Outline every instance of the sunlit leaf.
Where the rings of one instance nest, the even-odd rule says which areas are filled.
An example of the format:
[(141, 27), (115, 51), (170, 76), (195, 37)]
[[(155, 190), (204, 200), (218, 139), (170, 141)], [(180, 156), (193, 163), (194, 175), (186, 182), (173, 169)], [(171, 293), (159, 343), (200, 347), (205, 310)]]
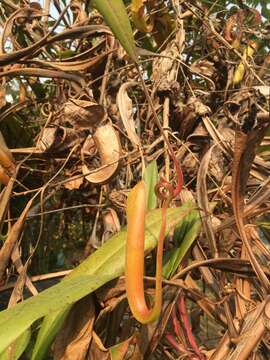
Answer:
[(147, 191), (147, 195), (146, 208), (149, 210), (155, 209), (157, 206), (157, 198), (155, 192), (155, 185), (157, 184), (158, 180), (158, 170), (156, 161), (153, 161), (146, 167), (143, 178), (145, 182)]
[[(0, 352), (4, 350), (38, 319), (54, 312), (63, 312), (72, 304), (109, 281), (119, 276), (124, 272), (125, 260), (125, 251), (126, 229), (124, 229), (109, 240), (98, 250), (83, 262), (68, 276), (58, 284), (40, 293), (36, 296), (28, 299), (12, 308), (0, 312), (0, 328), (6, 330), (0, 332)], [(145, 250), (152, 250), (156, 245), (160, 230), (161, 214), (160, 210), (149, 211), (146, 217)], [(167, 232), (178, 224), (180, 219), (194, 209), (194, 204), (188, 203), (179, 208), (168, 209), (167, 214)]]
[(135, 49), (135, 44), (133, 36), (132, 30), (128, 16), (124, 5), (122, 0), (95, 0), (94, 5), (102, 15), (116, 37), (129, 55), (133, 61), (137, 62), (137, 57)]
[(145, 12), (145, 6), (146, 0), (132, 0), (130, 8), (131, 10), (132, 19), (137, 29), (143, 32), (151, 32), (153, 29), (153, 23), (151, 19)]
[(22, 354), (25, 350), (29, 342), (31, 337), (31, 333), (30, 329), (28, 329), (20, 335), (18, 339), (8, 346), (8, 348), (0, 354), (0, 359), (3, 360), (15, 360), (20, 359), (20, 358)]
[(174, 274), (181, 262), (184, 257), (194, 242), (198, 235), (200, 231), (201, 227), (201, 222), (199, 213), (197, 210), (193, 210), (188, 216), (186, 216), (181, 225), (177, 230), (175, 237), (179, 243), (179, 246), (166, 253), (164, 260), (163, 273), (164, 278), (170, 278)]
[(53, 340), (60, 329), (70, 309), (70, 305), (62, 310), (57, 312), (53, 312), (44, 318), (41, 328), (39, 330), (36, 342), (35, 343), (32, 355), (30, 360), (37, 360), (41, 359), (45, 356), (50, 345)]

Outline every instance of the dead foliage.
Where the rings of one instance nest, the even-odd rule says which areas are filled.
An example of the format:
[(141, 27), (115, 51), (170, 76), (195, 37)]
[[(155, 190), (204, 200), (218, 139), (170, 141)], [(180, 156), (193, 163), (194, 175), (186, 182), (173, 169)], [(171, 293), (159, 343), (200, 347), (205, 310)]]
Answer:
[[(160, 321), (150, 325), (140, 325), (131, 316), (126, 299), (124, 277), (109, 283), (73, 306), (50, 351), (54, 359), (147, 359), (240, 360), (249, 359), (268, 360), (270, 351), (269, 332), (270, 315), (269, 306), (270, 274), (268, 266), (270, 258), (269, 213), (270, 206), (269, 69), (269, 25), (258, 9), (237, 2), (239, 6), (225, 7), (222, 1), (168, 1), (134, 0), (129, 8), (139, 59), (140, 70), (145, 80), (155, 108), (184, 174), (184, 190), (171, 206), (179, 206), (186, 196), (196, 200), (203, 226), (192, 248), (178, 265), (170, 279), (164, 280), (164, 304)], [(35, 2), (2, 0), (0, 7), (0, 130), (0, 236), (0, 307), (13, 306), (27, 295), (26, 288), (34, 295), (38, 292), (32, 281), (33, 275), (71, 269), (125, 225), (125, 203), (128, 190), (138, 182), (146, 165), (156, 159), (160, 175), (173, 179), (173, 169), (164, 140), (156, 124), (136, 68), (97, 11), (92, 8), (89, 1), (70, 1), (66, 8), (61, 1), (45, 1), (45, 9)], [(171, 237), (167, 242), (164, 256), (182, 240)], [(9, 303), (4, 303), (1, 294), (10, 286), (14, 287)], [(147, 254), (146, 272), (153, 275), (153, 254)], [(154, 278), (146, 279), (147, 293), (153, 294)]]

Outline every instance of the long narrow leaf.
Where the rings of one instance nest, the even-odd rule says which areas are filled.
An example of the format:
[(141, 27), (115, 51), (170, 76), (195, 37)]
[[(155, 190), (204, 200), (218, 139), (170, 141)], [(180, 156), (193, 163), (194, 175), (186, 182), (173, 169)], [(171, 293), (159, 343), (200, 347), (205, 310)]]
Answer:
[(39, 360), (44, 358), (51, 343), (60, 329), (63, 324), (66, 317), (70, 309), (70, 306), (66, 306), (64, 310), (61, 310), (48, 315), (44, 319), (41, 327), (38, 333), (38, 336), (32, 353), (31, 360)]
[(102, 15), (107, 23), (110, 27), (115, 36), (120, 42), (133, 61), (137, 62), (137, 57), (135, 47), (135, 43), (131, 26), (126, 10), (122, 0), (95, 0), (94, 5)]
[(152, 161), (145, 169), (144, 175), (143, 178), (145, 182), (147, 191), (147, 202), (146, 207), (147, 205), (147, 210), (152, 210), (156, 208), (157, 206), (157, 198), (155, 192), (155, 187), (158, 181), (158, 170), (156, 161)]
[[(98, 251), (93, 254), (81, 264), (68, 276), (60, 283), (23, 302), (18, 304), (12, 308), (0, 312), (0, 328), (6, 330), (0, 332), (0, 354), (10, 344), (15, 340), (38, 319), (54, 312), (65, 311), (69, 306), (109, 281), (121, 275), (124, 271), (125, 259), (125, 251), (126, 229), (125, 229), (108, 240)], [(155, 210), (148, 213), (146, 220), (146, 227), (145, 250), (152, 250), (156, 245), (160, 229), (161, 217), (161, 210)], [(188, 213), (194, 209), (194, 204), (188, 203), (179, 208), (168, 209), (167, 216), (167, 231), (178, 224)]]
[(192, 210), (189, 214), (183, 221), (177, 235), (175, 236), (180, 237), (180, 243), (179, 247), (173, 249), (169, 252), (166, 255), (163, 268), (163, 276), (166, 278), (170, 278), (175, 272), (186, 254), (199, 234), (201, 227), (201, 222), (198, 210)]

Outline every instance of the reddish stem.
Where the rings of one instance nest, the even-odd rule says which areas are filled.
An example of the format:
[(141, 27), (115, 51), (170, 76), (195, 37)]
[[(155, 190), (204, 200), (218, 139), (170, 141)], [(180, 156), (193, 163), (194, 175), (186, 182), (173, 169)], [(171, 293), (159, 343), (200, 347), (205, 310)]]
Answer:
[(166, 339), (174, 349), (175, 350), (181, 354), (185, 354), (189, 352), (181, 345), (180, 345), (172, 334), (165, 334), (165, 337)]
[(205, 356), (201, 353), (199, 348), (196, 342), (195, 338), (193, 334), (192, 329), (187, 312), (186, 310), (184, 296), (182, 292), (179, 297), (178, 306), (178, 308), (181, 320), (184, 326), (184, 329), (187, 335), (188, 340), (191, 347), (193, 351), (198, 357), (199, 360), (205, 360)]

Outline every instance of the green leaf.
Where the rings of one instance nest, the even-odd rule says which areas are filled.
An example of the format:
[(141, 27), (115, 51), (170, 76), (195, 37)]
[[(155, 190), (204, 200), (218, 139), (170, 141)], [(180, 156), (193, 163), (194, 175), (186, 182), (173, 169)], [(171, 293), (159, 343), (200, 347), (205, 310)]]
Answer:
[(125, 6), (122, 0), (94, 0), (94, 5), (97, 9), (102, 15), (116, 37), (134, 62), (137, 62), (137, 56), (135, 47), (135, 43), (131, 26), (126, 10)]
[[(125, 261), (125, 251), (126, 229), (123, 230), (111, 238), (98, 250), (83, 262), (58, 284), (21, 303), (9, 309), (0, 312), (0, 329), (6, 329), (0, 332), (0, 353), (3, 351), (22, 334), (37, 320), (53, 312), (65, 311), (69, 306), (109, 281), (122, 275), (124, 271)], [(153, 210), (148, 213), (146, 217), (145, 236), (145, 250), (151, 250), (155, 247), (159, 235), (161, 220), (161, 210)], [(194, 209), (194, 204), (188, 203), (179, 208), (168, 209), (167, 214), (167, 232), (178, 224), (188, 213)]]
[(201, 222), (199, 213), (197, 210), (193, 210), (186, 216), (182, 222), (180, 227), (176, 230), (175, 236), (180, 245), (176, 248), (175, 248), (168, 252), (164, 258), (163, 275), (167, 279), (171, 277), (175, 272), (186, 254), (199, 234), (201, 227)]
[(145, 170), (143, 178), (145, 182), (147, 191), (147, 197), (146, 206), (147, 210), (151, 210), (156, 208), (157, 206), (157, 198), (155, 192), (155, 185), (157, 184), (158, 180), (158, 170), (156, 161), (152, 161), (145, 169)]
[(0, 354), (0, 360), (15, 360), (19, 359), (22, 354), (25, 350), (29, 342), (31, 337), (31, 333), (30, 329), (28, 329), (20, 335), (17, 339), (17, 340), (12, 343), (5, 351)]
[(67, 316), (71, 306), (69, 306), (57, 312), (53, 312), (53, 313), (46, 316), (43, 321), (40, 329), (38, 333), (37, 339), (32, 353), (31, 360), (39, 360), (43, 358), (46, 354), (51, 343), (62, 326), (66, 317)]

